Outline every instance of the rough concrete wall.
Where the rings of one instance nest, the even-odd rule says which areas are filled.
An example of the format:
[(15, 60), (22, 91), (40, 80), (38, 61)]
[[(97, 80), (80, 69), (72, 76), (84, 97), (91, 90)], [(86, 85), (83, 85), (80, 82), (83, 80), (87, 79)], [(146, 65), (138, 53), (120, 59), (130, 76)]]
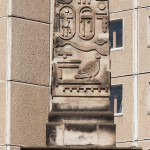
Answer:
[(45, 146), (46, 142), (46, 127), (49, 105), (49, 47), (49, 22), (50, 8), (49, 0), (5, 0), (0, 0), (0, 90), (0, 135), (0, 149), (5, 149), (7, 144), (7, 148), (16, 149), (22, 146)]

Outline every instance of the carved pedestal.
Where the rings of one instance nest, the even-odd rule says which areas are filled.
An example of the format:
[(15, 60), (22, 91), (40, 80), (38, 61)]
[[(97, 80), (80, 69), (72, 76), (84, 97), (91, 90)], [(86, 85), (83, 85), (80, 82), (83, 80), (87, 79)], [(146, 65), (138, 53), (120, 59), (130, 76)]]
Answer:
[(103, 147), (114, 146), (116, 142), (115, 137), (115, 127), (113, 114), (109, 111), (110, 81), (110, 67), (109, 44), (109, 30), (108, 26), (109, 22), (108, 15), (108, 0), (55, 0), (54, 38), (53, 42), (52, 75), (52, 110), (49, 114), (49, 122), (47, 125), (47, 146), (72, 146), (79, 145), (83, 146), (88, 145), (95, 145)]
[(51, 94), (52, 98), (51, 103), (52, 108), (49, 114), (46, 130), (47, 147), (36, 147), (32, 148), (25, 147), (20, 150), (94, 150), (142, 150), (139, 148), (132, 147), (128, 148), (116, 148), (116, 137), (115, 139), (116, 128), (114, 124), (114, 119), (113, 114), (109, 111), (110, 103), (109, 99), (110, 93), (110, 66), (109, 43), (109, 31), (108, 4), (108, 0), (55, 0), (54, 34), (52, 54), (52, 75), (51, 84), (52, 82)]

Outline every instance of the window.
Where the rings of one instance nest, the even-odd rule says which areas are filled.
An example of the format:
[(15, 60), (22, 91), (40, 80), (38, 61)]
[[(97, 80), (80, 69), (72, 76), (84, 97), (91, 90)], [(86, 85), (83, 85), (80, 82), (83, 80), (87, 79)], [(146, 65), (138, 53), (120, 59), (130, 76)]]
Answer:
[(148, 48), (150, 48), (150, 15), (148, 18), (148, 29), (147, 27), (148, 33)]
[(147, 112), (149, 116), (150, 114), (150, 82), (149, 85), (148, 93), (147, 104)]
[(116, 21), (111, 21), (110, 24), (110, 39), (111, 49), (122, 48), (123, 46), (123, 37), (122, 28), (123, 30), (122, 20), (114, 20)]
[(110, 109), (114, 114), (118, 113), (122, 113), (122, 85), (116, 85), (111, 87), (110, 102)]

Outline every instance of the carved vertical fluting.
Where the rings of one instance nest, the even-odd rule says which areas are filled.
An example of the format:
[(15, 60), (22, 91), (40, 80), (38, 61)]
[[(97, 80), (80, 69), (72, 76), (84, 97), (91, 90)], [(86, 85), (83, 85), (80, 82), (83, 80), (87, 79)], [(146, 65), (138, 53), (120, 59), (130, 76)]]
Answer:
[(49, 122), (47, 125), (47, 145), (65, 146), (66, 145), (96, 145), (104, 147), (107, 146), (115, 146), (115, 127), (113, 114), (109, 111), (110, 81), (110, 67), (109, 44), (109, 31), (108, 0), (56, 0), (55, 3), (54, 36), (52, 66), (52, 90), (51, 94), (52, 98), (52, 110), (49, 114)]

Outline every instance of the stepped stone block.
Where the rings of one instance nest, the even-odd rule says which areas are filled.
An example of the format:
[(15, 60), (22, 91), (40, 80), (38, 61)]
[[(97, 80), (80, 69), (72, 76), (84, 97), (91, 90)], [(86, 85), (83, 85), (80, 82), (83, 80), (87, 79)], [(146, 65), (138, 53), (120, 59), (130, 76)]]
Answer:
[(94, 146), (88, 145), (86, 146), (58, 146), (44, 147), (43, 148), (39, 147), (31, 147), (33, 148), (29, 147), (22, 147), (21, 150), (142, 150), (142, 148), (134, 147), (135, 146), (131, 147), (106, 147), (102, 148), (101, 146)]
[(95, 98), (80, 98), (80, 99), (76, 97), (75, 98), (71, 97), (73, 98), (56, 97), (58, 98), (53, 98), (52, 103), (52, 111), (81, 111), (109, 111), (110, 105), (110, 103), (109, 98), (105, 97)]
[(116, 125), (114, 124), (100, 124), (98, 128), (99, 128), (98, 131), (98, 145), (102, 146), (103, 147), (111, 147), (109, 146), (115, 147), (116, 145), (116, 138), (115, 140), (116, 134)]
[(54, 24), (53, 33), (54, 31), (53, 44), (52, 72), (52, 84), (51, 95), (52, 109), (48, 116), (47, 133), (47, 145), (66, 146), (80, 145), (84, 146), (89, 145), (105, 147), (111, 146), (115, 146), (115, 133), (114, 116), (109, 110), (110, 103), (109, 99), (110, 93), (110, 67), (109, 44), (109, 30), (108, 25), (109, 21), (108, 12), (108, 0), (95, 1), (87, 0), (56, 0), (53, 4), (55, 5)]
[(56, 122), (58, 123), (54, 122), (55, 123), (51, 122), (47, 124), (46, 129), (46, 143), (48, 146), (53, 145), (57, 145), (61, 146), (65, 144), (64, 143), (63, 141), (64, 139), (64, 134), (63, 136), (64, 132), (64, 124), (61, 122)]
[(91, 122), (108, 123), (112, 123), (114, 122), (114, 118), (112, 113), (108, 111), (109, 112), (102, 112), (98, 111), (94, 112), (86, 111), (81, 112), (77, 111), (78, 112), (73, 111), (75, 112), (71, 111), (73, 112), (51, 112), (50, 111), (49, 116), (48, 118), (49, 122), (59, 122), (63, 121), (61, 122), (72, 121), (77, 121), (88, 122), (86, 123)]
[(75, 124), (67, 123), (69, 124), (65, 124), (64, 135), (64, 145), (97, 145), (98, 143), (98, 137), (96, 124)]
[(94, 123), (82, 123), (84, 122), (77, 120), (79, 121), (74, 122), (70, 122), (72, 121), (66, 123), (64, 122), (49, 122), (47, 125), (47, 144), (48, 146), (55, 145), (59, 146), (72, 145), (98, 145), (104, 147), (112, 146), (113, 148), (115, 145), (115, 126), (114, 124)]

